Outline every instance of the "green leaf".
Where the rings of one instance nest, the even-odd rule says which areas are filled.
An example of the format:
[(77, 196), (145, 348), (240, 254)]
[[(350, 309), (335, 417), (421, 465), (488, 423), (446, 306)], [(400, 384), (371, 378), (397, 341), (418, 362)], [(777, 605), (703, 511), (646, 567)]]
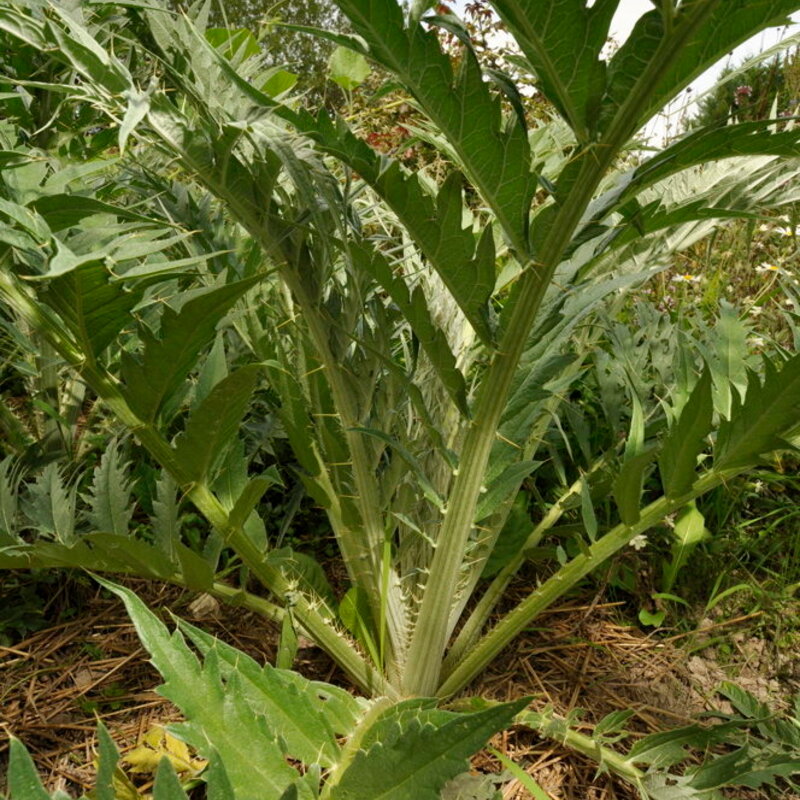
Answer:
[(59, 193), (38, 197), (29, 203), (27, 207), (34, 210), (43, 217), (52, 232), (58, 232), (68, 228), (75, 227), (87, 217), (99, 214), (110, 214), (116, 217), (134, 222), (153, 224), (153, 220), (123, 207), (109, 204), (93, 197)]
[(207, 800), (236, 800), (236, 796), (228, 778), (227, 774), (217, 752), (213, 750), (209, 758), (209, 762), (204, 774), (206, 781)]
[(228, 60), (252, 58), (261, 54), (261, 48), (256, 38), (252, 32), (245, 28), (230, 29), (226, 28), (211, 28), (205, 31), (205, 38), (214, 47)]
[(650, 448), (626, 459), (622, 465), (613, 486), (613, 493), (623, 524), (630, 526), (635, 525), (640, 517), (640, 504), (645, 474), (648, 467), (658, 453), (657, 448)]
[(69, 545), (75, 542), (77, 483), (70, 485), (64, 482), (55, 462), (47, 465), (35, 482), (28, 487), (29, 495), (23, 505), (23, 510), (25, 514), (41, 532), (51, 536), (61, 543)]
[(20, 464), (14, 456), (8, 456), (0, 462), (0, 544), (12, 544), (21, 542), (19, 535), (19, 491), (22, 474)]
[(135, 412), (146, 422), (153, 421), (166, 401), (179, 386), (195, 364), (199, 353), (211, 340), (221, 319), (233, 305), (260, 278), (256, 277), (206, 290), (187, 301), (178, 312), (167, 306), (162, 317), (160, 337), (156, 338), (148, 329), (142, 328), (141, 334), (144, 342), (144, 352), (139, 360), (126, 353), (122, 354), (122, 373), (126, 384), (125, 393)]
[(518, 764), (499, 750), (489, 747), (489, 752), (501, 762), (516, 779), (530, 794), (533, 800), (550, 800), (550, 795), (533, 779), (529, 773)]
[(271, 550), (266, 559), (268, 563), (281, 570), (290, 582), (297, 584), (299, 589), (308, 593), (320, 600), (324, 601), (328, 608), (322, 609), (323, 613), (331, 613), (336, 605), (335, 594), (322, 567), (317, 560), (307, 554), (298, 552), (289, 547)]
[(126, 325), (130, 324), (130, 313), (142, 296), (141, 287), (130, 291), (117, 283), (113, 283), (108, 269), (102, 261), (92, 261), (77, 265), (74, 269), (51, 280), (39, 293), (39, 297), (57, 312), (68, 328), (82, 352), (93, 359), (97, 358)]
[(638, 614), (638, 620), (642, 625), (650, 627), (657, 627), (661, 626), (666, 616), (666, 611), (662, 610), (651, 612), (644, 608), (641, 608)]
[(533, 525), (528, 507), (529, 498), (527, 492), (520, 492), (515, 499), (504, 524), (498, 536), (494, 547), (486, 560), (481, 576), (484, 579), (492, 577), (517, 556), (532, 532)]
[(295, 662), (298, 649), (298, 637), (294, 627), (294, 623), (290, 609), (287, 609), (282, 621), (281, 628), (281, 632), (276, 657), (276, 668), (290, 670)]
[(659, 59), (657, 78), (647, 93), (646, 102), (639, 117), (629, 121), (632, 133), (656, 113), (674, 96), (738, 45), (767, 27), (788, 24), (788, 14), (798, 10), (795, 0), (726, 0), (722, 2), (702, 2), (682, 3), (676, 10), (667, 30), (664, 21), (664, 11), (660, 8), (650, 10), (639, 19), (630, 35), (610, 61), (608, 68), (607, 94), (603, 102), (602, 125), (623, 107), (644, 74), (651, 78), (648, 68), (653, 59)]
[(121, 95), (133, 85), (131, 77), (124, 65), (115, 57), (106, 52), (86, 29), (65, 9), (58, 7), (54, 9), (54, 16), (59, 18), (63, 28), (48, 20), (45, 25), (50, 36), (58, 45), (60, 58), (68, 61), (73, 67), (90, 81), (101, 85), (115, 95)]
[(589, 9), (584, 0), (552, 0), (546, 3), (539, 0), (496, 0), (494, 6), (530, 63), (540, 89), (553, 103), (572, 128), (579, 140), (587, 140), (596, 127), (600, 102), (605, 90), (605, 61), (601, 60), (600, 53), (606, 42), (612, 17), (619, 4), (618, 0), (598, 0)]
[(9, 741), (10, 754), (7, 779), (9, 792), (9, 800), (51, 800), (42, 784), (35, 767), (34, 762), (22, 743), (16, 737), (10, 736)]
[[(310, 681), (296, 672), (277, 670), (267, 664), (261, 666), (253, 659), (235, 648), (182, 620), (177, 620), (179, 627), (203, 655), (214, 649), (219, 661), (219, 667), (223, 677), (234, 672), (238, 672), (243, 692), (250, 694), (254, 703), (274, 706), (269, 715), (278, 727), (281, 736), (292, 742), (289, 749), (296, 754), (318, 751), (321, 747), (332, 759), (336, 751), (326, 746), (330, 736), (350, 736), (363, 710), (364, 701), (358, 699), (345, 690), (322, 682)], [(303, 696), (305, 700), (292, 699), (295, 695)], [(294, 736), (301, 737), (295, 742)]]
[(704, 751), (711, 746), (729, 741), (731, 735), (742, 727), (741, 720), (708, 727), (692, 725), (646, 736), (635, 743), (628, 754), (628, 761), (634, 764), (647, 764), (654, 768), (672, 766), (685, 760), (689, 755), (688, 746)]
[(352, 586), (345, 594), (338, 607), (338, 613), (342, 624), (370, 655), (374, 663), (379, 664), (381, 660), (379, 651), (374, 634), (374, 624), (372, 618), (372, 610), (369, 603), (369, 599), (364, 590), (357, 586)]
[(154, 786), (154, 800), (189, 800), (182, 787), (168, 756), (163, 755), (157, 767)]
[(182, 578), (187, 587), (196, 592), (210, 591), (213, 585), (215, 572), (215, 566), (201, 555), (185, 546), (176, 547), (176, 553)]
[(704, 791), (731, 786), (741, 786), (757, 789), (765, 785), (778, 787), (776, 779), (780, 777), (789, 778), (800, 773), (800, 758), (797, 754), (761, 752), (755, 748), (743, 747), (732, 752), (714, 759), (698, 768), (688, 784), (698, 790)]
[(277, 471), (273, 464), (263, 475), (251, 479), (246, 485), (229, 513), (230, 524), (235, 527), (244, 527), (254, 508), (265, 492), (270, 486), (283, 484)]
[(194, 408), (207, 397), (213, 388), (217, 384), (229, 374), (223, 336), (222, 332), (218, 332), (213, 345), (206, 358), (198, 376), (193, 407)]
[(705, 526), (705, 519), (693, 500), (682, 511), (675, 524), (671, 563), (665, 566), (663, 581), (663, 590), (668, 592), (672, 587), (678, 572), (682, 568), (697, 545), (712, 536)]
[(401, 702), (394, 725), (388, 726), (386, 714), (381, 721), (381, 737), (365, 750), (360, 750), (335, 786), (330, 789), (330, 800), (360, 800), (368, 796), (372, 800), (439, 800), (441, 790), (445, 783), (465, 770), (468, 758), (484, 745), (490, 736), (510, 724), (515, 714), (527, 705), (527, 698), (478, 712), (446, 715), (435, 709), (427, 713), (423, 710), (410, 715)]
[(114, 775), (119, 759), (119, 752), (101, 719), (99, 720), (97, 733), (99, 754), (95, 790), (95, 800), (116, 800), (116, 794), (114, 788)]
[(231, 784), (238, 800), (262, 800), (266, 797), (279, 797), (286, 788), (299, 777), (297, 772), (286, 763), (283, 748), (269, 718), (261, 708), (249, 702), (236, 671), (232, 671), (223, 679), (217, 658), (211, 650), (202, 665), (187, 645), (179, 632), (171, 636), (166, 628), (131, 591), (99, 578), (95, 579), (122, 599), (135, 626), (139, 637), (165, 681), (159, 692), (174, 703), (186, 717), (186, 722), (175, 727), (176, 734), (203, 754), (215, 750), (224, 764)]
[[(84, 567), (99, 569), (93, 565), (99, 558), (103, 563), (105, 569), (165, 580), (170, 578), (176, 570), (174, 563), (160, 550), (142, 539), (133, 537), (127, 532), (123, 534), (103, 533), (95, 533), (85, 534), (82, 538), (82, 542), (89, 546), (95, 558), (94, 561), (87, 560)], [(188, 549), (183, 545), (178, 545), (178, 551)]]
[(488, 344), (493, 342), (488, 303), (495, 286), (495, 260), (493, 235), (490, 224), (486, 226), (476, 246), (476, 237), (470, 227), (464, 227), (465, 208), (461, 200), (461, 178), (455, 171), (444, 181), (437, 198), (433, 198), (420, 181), (418, 176), (407, 173), (399, 163), (381, 156), (355, 135), (342, 120), (333, 121), (322, 111), (315, 119), (307, 112), (300, 112), (292, 122), (315, 141), (321, 149), (340, 159), (363, 178), (386, 202), (399, 218), (454, 298), (479, 336)]
[(329, 78), (347, 91), (351, 91), (363, 83), (370, 74), (371, 70), (364, 56), (346, 47), (338, 46), (332, 53), (328, 62)]
[(434, 124), (443, 132), (460, 166), (491, 208), (512, 244), (522, 257), (528, 253), (528, 217), (536, 185), (530, 162), (530, 153), (526, 131), (515, 121), (510, 125), (503, 120), (500, 99), (490, 93), (477, 60), (469, 49), (462, 54), (458, 70), (454, 75), (451, 58), (442, 51), (435, 30), (426, 30), (422, 24), (413, 22), (405, 29), (400, 7), (395, 0), (340, 0), (339, 7), (350, 19), (353, 29), (369, 46), (369, 55), (393, 73), (418, 102)]
[(792, 130), (776, 132), (772, 130), (774, 123), (768, 120), (740, 123), (720, 128), (705, 128), (689, 133), (647, 160), (634, 171), (618, 200), (619, 204), (624, 203), (646, 188), (672, 175), (689, 167), (720, 159), (749, 155), (770, 155), (793, 157), (800, 155), (800, 131)]
[(118, 143), (120, 154), (124, 154), (127, 141), (136, 128), (146, 117), (150, 107), (150, 92), (142, 92), (135, 88), (130, 88), (123, 95), (127, 102), (127, 107), (121, 122), (118, 134)]
[(261, 366), (256, 364), (243, 367), (217, 383), (207, 396), (191, 414), (184, 432), (176, 441), (175, 458), (181, 468), (186, 480), (199, 483), (205, 481), (224, 455), (228, 446), (236, 439), (241, 421), (247, 409)]
[(296, 84), (298, 79), (298, 75), (283, 69), (275, 68), (268, 72), (269, 77), (264, 82), (261, 86), (261, 91), (271, 97), (278, 97), (292, 89)]
[(747, 391), (743, 403), (735, 394), (731, 419), (723, 421), (719, 429), (714, 451), (714, 468), (721, 471), (746, 467), (757, 463), (763, 455), (773, 451), (791, 449), (791, 445), (783, 438), (800, 422), (800, 355), (796, 355), (784, 363), (779, 373), (770, 359), (764, 359), (765, 373), (763, 383), (754, 372), (749, 373)]
[(373, 276), (376, 280), (387, 292), (408, 322), (451, 398), (463, 415), (468, 415), (466, 383), (463, 375), (456, 365), (456, 361), (444, 333), (431, 318), (425, 294), (420, 287), (410, 289), (405, 280), (395, 275), (390, 265), (380, 252), (354, 242), (350, 248), (350, 252), (358, 266)]
[(516, 493), (522, 481), (533, 473), (543, 462), (539, 461), (522, 461), (510, 465), (486, 487), (486, 491), (481, 496), (478, 502), (475, 515), (476, 522), (480, 522), (494, 512), (511, 493)]
[(411, 469), (422, 492), (427, 499), (440, 509), (444, 509), (444, 502), (426, 475), (422, 466), (415, 456), (397, 440), (379, 430), (364, 428), (355, 428), (354, 431), (373, 437), (390, 445), (395, 454), (401, 458)]
[(706, 440), (712, 428), (713, 408), (710, 371), (706, 369), (695, 386), (678, 419), (670, 428), (659, 457), (659, 468), (665, 495), (669, 498), (676, 498), (690, 491), (696, 477), (697, 458), (706, 445)]
[(156, 484), (156, 496), (153, 502), (153, 515), (151, 519), (155, 545), (171, 562), (175, 556), (175, 545), (181, 542), (180, 505), (177, 492), (178, 488), (174, 480), (166, 470), (162, 470)]
[(128, 473), (129, 464), (121, 461), (121, 447), (115, 438), (109, 442), (93, 475), (93, 481), (86, 499), (90, 502), (89, 521), (96, 531), (127, 535), (134, 510), (131, 500), (131, 483)]
[(584, 528), (590, 541), (595, 542), (598, 528), (589, 482), (584, 475), (581, 481), (580, 493), (581, 499), (581, 517)]

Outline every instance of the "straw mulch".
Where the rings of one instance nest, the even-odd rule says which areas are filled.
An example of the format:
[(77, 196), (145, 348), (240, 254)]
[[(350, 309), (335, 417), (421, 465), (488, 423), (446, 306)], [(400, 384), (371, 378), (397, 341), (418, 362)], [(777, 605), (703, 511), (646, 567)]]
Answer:
[[(12, 647), (0, 647), (0, 727), (25, 741), (50, 789), (61, 788), (76, 795), (93, 787), (96, 721), (100, 717), (125, 755), (152, 726), (180, 719), (176, 709), (154, 692), (160, 677), (150, 665), (120, 602), (100, 589), (91, 589), (78, 618), (38, 631)], [(634, 709), (631, 738), (690, 721), (691, 715), (705, 708), (710, 687), (693, 686), (685, 653), (675, 645), (646, 636), (636, 628), (620, 625), (615, 605), (595, 602), (555, 608), (537, 621), (536, 628), (507, 650), (471, 691), (502, 700), (531, 694), (535, 710), (550, 706), (563, 716), (580, 708), (591, 710), (581, 717), (584, 733), (611, 710)], [(597, 773), (597, 764), (527, 730), (511, 730), (497, 736), (490, 744), (524, 767), (553, 799), (564, 800), (634, 800), (638, 796), (622, 781)], [(275, 631), (262, 619), (239, 609), (221, 607), (210, 598), (200, 600), (175, 588), (141, 581), (125, 580), (154, 609), (167, 607), (262, 661), (274, 659)], [(341, 684), (341, 675), (322, 652), (310, 647), (300, 650), (297, 667), (307, 676)], [(503, 772), (503, 767), (488, 750), (475, 756), (473, 769), (482, 772)], [(521, 800), (530, 796), (514, 779), (503, 787), (504, 799)], [(0, 776), (8, 742), (0, 740)], [(764, 796), (738, 793), (737, 798)], [(149, 785), (138, 781), (144, 791)]]

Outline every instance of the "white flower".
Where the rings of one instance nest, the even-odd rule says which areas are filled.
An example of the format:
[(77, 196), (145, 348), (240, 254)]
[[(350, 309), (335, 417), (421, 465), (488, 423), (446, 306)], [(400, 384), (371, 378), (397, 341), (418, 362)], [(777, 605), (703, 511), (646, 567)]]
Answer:
[(763, 310), (761, 306), (753, 305), (749, 310), (748, 308), (748, 313), (750, 316), (757, 317), (761, 314)]
[(774, 264), (763, 262), (755, 268), (757, 273), (781, 273), (782, 271), (780, 267)]
[(752, 486), (753, 490), (756, 494), (760, 494), (764, 490), (765, 486), (764, 482), (760, 480), (755, 480)]
[(765, 344), (765, 340), (761, 337), (754, 336), (756, 337), (750, 337), (748, 341), (753, 348), (763, 348)]
[(676, 282), (684, 282), (691, 283), (700, 281), (700, 276), (696, 276), (688, 273), (684, 273), (673, 277), (672, 280)]
[(800, 236), (800, 226), (795, 226), (794, 228), (787, 226), (779, 226), (776, 230), (776, 232), (785, 237), (791, 237)]
[(629, 542), (629, 545), (638, 551), (646, 547), (648, 542), (646, 534), (639, 534), (631, 539)]

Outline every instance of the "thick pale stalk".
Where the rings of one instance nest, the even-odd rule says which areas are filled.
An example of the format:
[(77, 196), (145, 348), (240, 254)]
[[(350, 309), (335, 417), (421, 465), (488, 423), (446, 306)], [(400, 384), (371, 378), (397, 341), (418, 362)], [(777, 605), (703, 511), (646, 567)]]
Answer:
[(448, 502), (447, 511), (438, 540), (409, 654), (403, 693), (427, 695), (435, 691), (446, 641), (450, 611), (468, 538), (473, 527), (476, 505), (482, 489), (486, 468), (500, 420), (517, 367), (551, 277), (609, 162), (615, 154), (606, 154), (608, 159), (584, 161), (585, 179), (578, 182), (554, 223), (550, 235), (541, 250), (542, 262), (529, 268), (523, 275), (514, 311), (497, 353), (481, 386), (472, 422), (459, 461), (459, 471)]
[(605, 173), (638, 126), (649, 105), (659, 75), (667, 71), (697, 27), (720, 1), (706, 0), (697, 4), (694, 12), (674, 34), (665, 38), (618, 112), (604, 139), (581, 153), (582, 167), (537, 253), (538, 263), (528, 266), (523, 276), (511, 319), (491, 366), (480, 387), (472, 424), (461, 454), (458, 474), (448, 501), (447, 513), (439, 535), (408, 657), (408, 666), (403, 687), (403, 693), (427, 695), (436, 691), (447, 637), (449, 614), (467, 541), (473, 526), (475, 511), (491, 449), (514, 375), (546, 290), (557, 266)]
[(502, 597), (509, 583), (526, 560), (526, 552), (537, 545), (546, 531), (556, 524), (564, 512), (566, 503), (580, 491), (584, 476), (580, 477), (552, 506), (531, 532), (517, 554), (513, 558), (494, 578), (460, 631), (449, 651), (442, 667), (443, 674), (447, 674), (458, 664), (477, 639), (496, 605)]
[(633, 525), (620, 524), (562, 567), (509, 613), (471, 649), (464, 659), (446, 677), (436, 692), (437, 696), (448, 697), (461, 690), (472, 680), (518, 635), (539, 615), (602, 563), (629, 543), (632, 539), (653, 527), (668, 515), (681, 509), (689, 502), (733, 477), (733, 472), (718, 473), (712, 471), (701, 477), (693, 486), (691, 491), (675, 499), (660, 498), (643, 509), (639, 521)]

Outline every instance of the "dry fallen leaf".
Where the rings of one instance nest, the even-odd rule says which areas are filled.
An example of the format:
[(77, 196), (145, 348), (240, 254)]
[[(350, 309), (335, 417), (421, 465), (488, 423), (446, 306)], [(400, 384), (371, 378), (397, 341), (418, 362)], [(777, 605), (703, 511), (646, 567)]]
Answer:
[(167, 756), (177, 772), (195, 775), (204, 769), (207, 763), (205, 760), (192, 757), (187, 745), (168, 732), (161, 726), (157, 725), (151, 728), (141, 738), (138, 747), (123, 756), (122, 760), (129, 765), (131, 773), (150, 773), (155, 774), (157, 767), (163, 756)]

